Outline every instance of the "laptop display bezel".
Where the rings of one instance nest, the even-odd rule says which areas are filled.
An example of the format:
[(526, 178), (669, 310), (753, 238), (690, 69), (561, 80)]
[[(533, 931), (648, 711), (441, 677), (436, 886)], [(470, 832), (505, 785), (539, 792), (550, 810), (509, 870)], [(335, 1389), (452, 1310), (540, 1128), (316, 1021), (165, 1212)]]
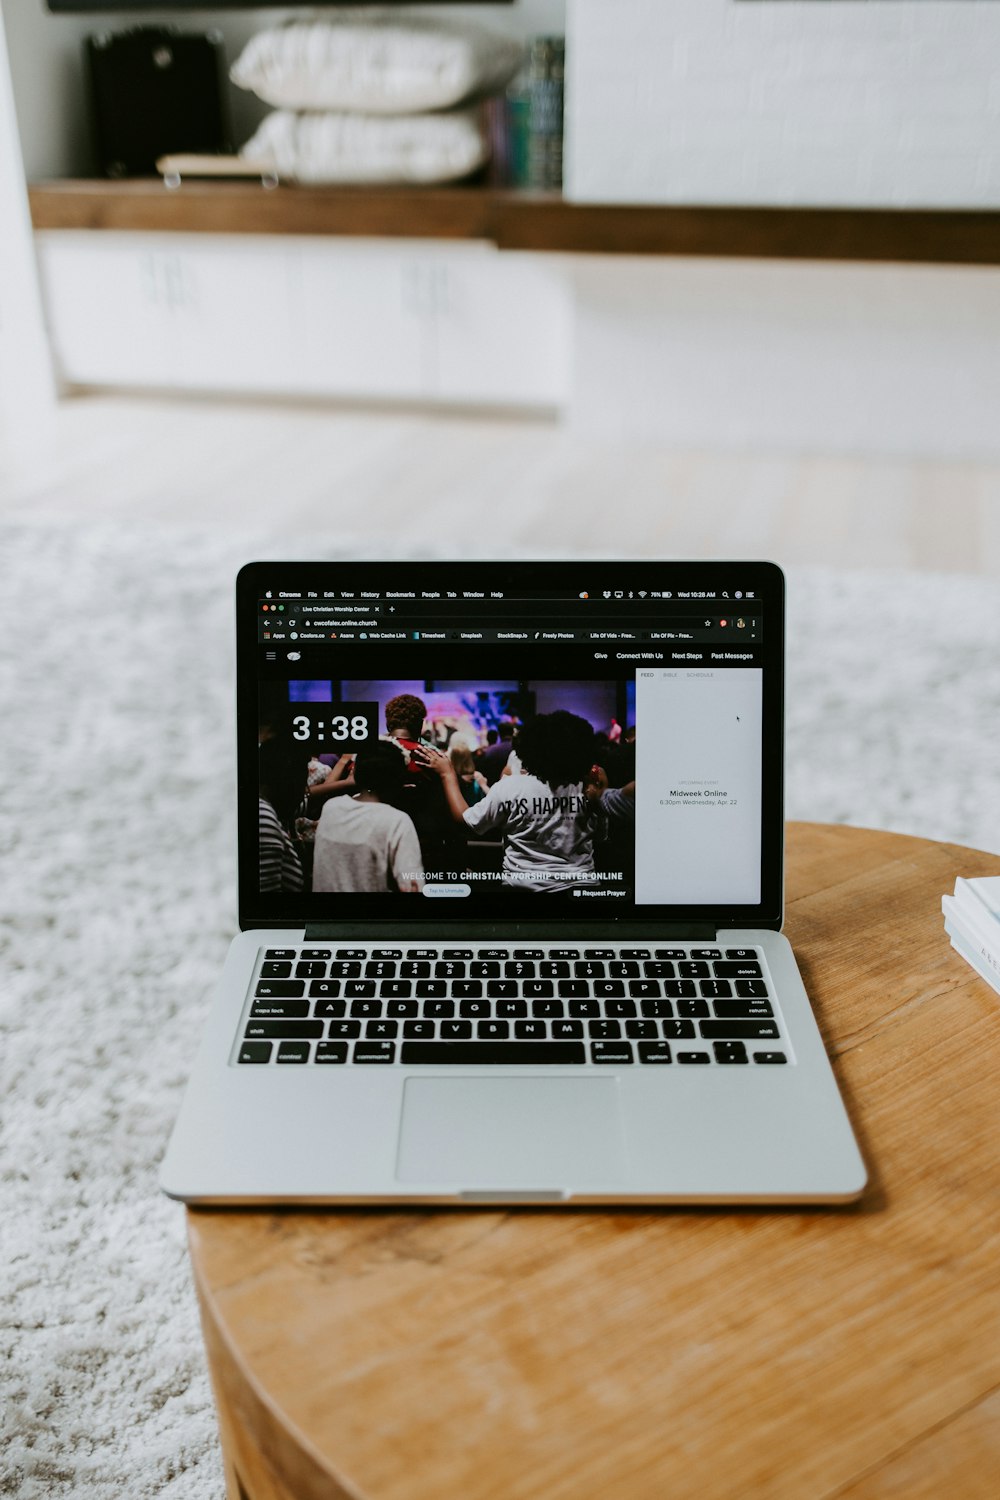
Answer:
[(505, 900), (502, 912), (455, 910), (436, 901), (414, 914), (414, 897), (352, 896), (350, 912), (344, 913), (343, 897), (311, 892), (261, 892), (259, 888), (258, 751), (259, 666), (258, 607), (264, 590), (277, 586), (291, 590), (467, 588), (473, 570), (477, 588), (513, 594), (517, 589), (567, 591), (577, 588), (582, 575), (599, 580), (613, 577), (624, 590), (648, 588), (654, 574), (659, 588), (719, 591), (752, 588), (762, 610), (762, 721), (761, 900), (753, 905), (702, 904), (593, 909), (585, 926), (601, 925), (635, 935), (713, 928), (780, 928), (783, 914), (783, 812), (785, 584), (780, 567), (767, 561), (593, 561), (585, 562), (345, 562), (257, 561), (243, 566), (236, 580), (236, 670), (237, 804), (239, 920), (241, 929), (330, 926), (358, 932), (406, 928), (413, 934), (438, 931), (520, 935), (547, 928), (567, 932), (565, 906), (554, 912), (545, 899), (531, 894), (515, 903)]

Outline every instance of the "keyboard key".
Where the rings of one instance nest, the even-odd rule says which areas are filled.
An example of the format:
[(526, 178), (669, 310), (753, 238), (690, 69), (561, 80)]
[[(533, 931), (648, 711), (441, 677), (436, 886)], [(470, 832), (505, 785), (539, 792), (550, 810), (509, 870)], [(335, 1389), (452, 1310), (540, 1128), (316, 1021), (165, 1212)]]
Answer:
[(643, 973), (647, 979), (673, 979), (675, 975), (675, 967), (672, 962), (664, 961), (650, 961), (643, 964)]
[(571, 970), (570, 963), (566, 961), (547, 960), (540, 963), (539, 968), (539, 974), (544, 978), (565, 978), (570, 977)]
[(534, 962), (523, 960), (512, 960), (505, 963), (504, 972), (506, 978), (536, 978), (536, 966)]
[(651, 957), (650, 950), (646, 948), (622, 948), (620, 957), (624, 960), (647, 960)]
[(309, 993), (311, 997), (335, 997), (340, 995), (342, 983), (338, 980), (312, 980), (309, 986)]
[(625, 1033), (628, 1038), (635, 1039), (654, 1039), (658, 1037), (658, 1030), (655, 1020), (639, 1019), (626, 1020), (625, 1027)]
[(608, 975), (613, 978), (639, 978), (641, 970), (638, 962), (619, 960), (608, 963)]
[(686, 959), (688, 955), (686, 949), (678, 948), (659, 948), (653, 951), (656, 959), (677, 960), (681, 960)]
[(440, 1035), (443, 1040), (463, 1040), (471, 1038), (473, 1034), (472, 1021), (464, 1019), (458, 1020), (442, 1020), (440, 1024)]
[(394, 1020), (382, 1019), (372, 1019), (367, 1022), (365, 1029), (365, 1039), (394, 1039), (398, 1034), (398, 1022)]
[(681, 1064), (691, 1064), (698, 1065), (710, 1063), (710, 1058), (708, 1053), (700, 1052), (677, 1052), (677, 1062)]
[(617, 1039), (621, 1037), (621, 1023), (615, 1019), (600, 1019), (588, 1021), (589, 1036), (593, 1039), (605, 1040), (610, 1039)]
[(580, 1042), (537, 1042), (529, 1041), (499, 1042), (479, 1041), (466, 1043), (416, 1042), (403, 1041), (401, 1051), (401, 1062), (405, 1065), (435, 1065), (443, 1063), (465, 1066), (486, 1065), (562, 1065), (581, 1064), (586, 1061), (584, 1044)]
[(715, 960), (722, 960), (722, 951), (717, 948), (692, 948), (690, 951), (692, 959)]
[(298, 956), (300, 960), (307, 961), (329, 961), (333, 956), (331, 948), (305, 948), (300, 951)]
[(459, 1015), (464, 1018), (485, 1018), (491, 1016), (492, 1012), (491, 1001), (473, 998), (462, 1000), (459, 1005)]
[(554, 1019), (551, 1025), (552, 1038), (557, 1040), (570, 1039), (574, 1040), (583, 1038), (584, 1030), (582, 1021), (571, 1019)]
[(480, 980), (462, 980), (453, 982), (452, 987), (452, 995), (458, 999), (466, 998), (471, 999), (481, 998), (483, 993), (483, 986)]
[(303, 996), (305, 992), (305, 982), (300, 980), (273, 980), (259, 982), (256, 988), (255, 995), (260, 998), (291, 998)]
[(327, 964), (322, 961), (299, 961), (295, 967), (295, 974), (297, 978), (322, 978), (327, 976)]
[(266, 961), (261, 966), (260, 975), (261, 979), (278, 979), (290, 977), (292, 973), (292, 963), (288, 961)]
[(761, 980), (735, 980), (736, 995), (745, 998), (765, 998), (768, 994), (766, 983)]
[(399, 1018), (419, 1017), (420, 1010), (419, 1003), (412, 999), (393, 999), (386, 1002), (385, 1013), (388, 1017)]
[(606, 948), (601, 948), (591, 949), (589, 948), (584, 950), (584, 958), (600, 960), (609, 959), (615, 959), (617, 955), (614, 949)]
[(474, 979), (482, 979), (499, 978), (501, 971), (500, 961), (478, 961), (472, 963), (469, 968), (470, 977)]
[(540, 999), (532, 1001), (532, 1015), (537, 1018), (562, 1018), (565, 1013), (564, 1006), (561, 1000), (551, 999)]
[(604, 1007), (606, 1016), (612, 1018), (630, 1018), (635, 1017), (637, 1013), (635, 1000), (627, 999), (611, 999), (607, 1000)]
[(640, 1002), (640, 1012), (643, 1017), (659, 1019), (672, 1017), (674, 1013), (672, 1001), (664, 999), (645, 999)]
[(392, 1064), (395, 1057), (395, 1044), (390, 1041), (361, 1041), (355, 1044), (353, 1058), (354, 1064)]
[(550, 980), (524, 980), (522, 984), (522, 993), (526, 998), (535, 999), (551, 998), (554, 994), (554, 983)]
[(579, 978), (602, 979), (606, 977), (605, 963), (597, 961), (577, 961), (574, 965), (574, 976)]
[(417, 1019), (405, 1021), (403, 1027), (403, 1037), (411, 1039), (432, 1039), (435, 1034), (435, 1022), (428, 1020)]
[(421, 998), (440, 998), (447, 996), (447, 983), (442, 980), (421, 980), (416, 982), (416, 995)]
[(708, 963), (704, 961), (681, 960), (677, 963), (677, 974), (683, 978), (705, 978), (710, 977), (710, 969)]
[(319, 1000), (313, 1003), (312, 1015), (316, 1017), (329, 1018), (342, 1018), (346, 1013), (346, 1002), (338, 999), (330, 999), (326, 1000)]
[(376, 982), (371, 980), (350, 980), (345, 983), (344, 990), (345, 996), (349, 998), (371, 998), (375, 996), (376, 990)]
[(517, 948), (513, 950), (512, 958), (516, 960), (531, 960), (540, 959), (545, 956), (544, 950), (539, 948)]
[(718, 1038), (733, 1039), (778, 1038), (780, 1034), (778, 1026), (772, 1021), (742, 1020), (737, 1019), (723, 1020), (716, 1019), (700, 1021), (700, 1035), (707, 1039)]
[(407, 959), (428, 960), (433, 960), (438, 957), (438, 953), (436, 949), (430, 948), (411, 948), (406, 951)]
[(442, 950), (441, 956), (443, 960), (468, 960), (474, 958), (473, 950), (461, 948), (447, 948)]
[(304, 1018), (309, 1015), (309, 1001), (304, 999), (280, 1001), (255, 1000), (250, 1011), (253, 1017), (268, 1017), (285, 1019)]
[(545, 1022), (541, 1020), (517, 1020), (515, 1024), (515, 1037), (522, 1040), (543, 1040), (546, 1036), (546, 1029)]
[(596, 980), (593, 985), (593, 991), (595, 995), (604, 998), (625, 996), (625, 983), (623, 979)]
[(758, 979), (762, 977), (762, 970), (758, 961), (748, 961), (728, 962), (724, 961), (714, 963), (714, 972), (717, 978), (737, 978)]
[(484, 960), (506, 960), (509, 956), (507, 949), (497, 948), (486, 948), (478, 950), (478, 958)]
[(356, 948), (338, 948), (335, 955), (337, 960), (358, 960), (365, 959), (368, 955), (364, 949)]
[(778, 1051), (773, 1051), (769, 1052), (753, 1052), (754, 1062), (760, 1064), (787, 1064), (787, 1058), (785, 1053)]
[(748, 959), (755, 960), (757, 957), (756, 949), (740, 948), (727, 949), (725, 955), (727, 960), (735, 960)]
[(361, 1035), (361, 1021), (353, 1019), (335, 1019), (330, 1021), (328, 1028), (328, 1036), (332, 1038), (355, 1039)]
[(646, 1064), (670, 1064), (672, 1060), (670, 1046), (663, 1042), (651, 1042), (641, 1041), (638, 1046), (638, 1050), (640, 1062)]
[(295, 949), (287, 948), (274, 948), (266, 950), (264, 956), (266, 960), (276, 960), (281, 961), (290, 960), (294, 961), (297, 957), (297, 953)]
[(696, 988), (694, 982), (689, 979), (681, 979), (677, 980), (663, 980), (663, 989), (666, 996), (673, 999), (696, 996)]
[(499, 1018), (507, 1018), (514, 1019), (528, 1017), (528, 1007), (527, 1002), (520, 999), (500, 999), (495, 1004), (495, 1015)]
[(361, 963), (356, 961), (335, 961), (329, 965), (329, 978), (358, 978), (361, 973)]
[(352, 1002), (350, 1013), (353, 1018), (380, 1018), (383, 1013), (383, 1002), (379, 1000), (363, 998)]
[(493, 980), (487, 982), (487, 996), (493, 998), (500, 998), (515, 999), (518, 995), (518, 985), (516, 980)]
[(394, 960), (402, 958), (402, 949), (376, 948), (372, 950), (372, 958), (378, 960)]
[(272, 1043), (263, 1041), (253, 1042), (244, 1041), (241, 1046), (237, 1060), (241, 1064), (265, 1064), (269, 1062), (272, 1051)]
[(406, 999), (412, 995), (412, 984), (410, 980), (390, 979), (381, 981), (379, 989), (380, 996), (389, 999)]
[(774, 1014), (769, 1000), (760, 999), (719, 1000), (715, 1002), (714, 1009), (716, 1016), (720, 1018), (727, 1018), (737, 1016), (748, 1017), (770, 1017)]
[(634, 1059), (631, 1045), (624, 1042), (597, 1041), (591, 1043), (591, 1061), (598, 1064), (632, 1064)]
[(580, 958), (580, 953), (578, 949), (572, 948), (565, 949), (559, 948), (554, 948), (549, 951), (549, 957), (554, 960), (574, 960)]
[(317, 1045), (314, 1059), (315, 1063), (340, 1064), (346, 1063), (348, 1050), (346, 1042), (320, 1041)]
[(293, 1039), (297, 1040), (322, 1037), (324, 1030), (324, 1023), (319, 1020), (258, 1020), (251, 1018), (247, 1023), (245, 1034), (246, 1039)]
[(432, 1000), (425, 1003), (423, 1007), (424, 1017), (438, 1019), (449, 1019), (454, 1017), (454, 1001), (449, 1000)]
[(631, 996), (639, 998), (659, 998), (662, 994), (661, 982), (656, 980), (645, 979), (641, 980), (632, 980), (628, 982), (628, 989)]
[(665, 1038), (674, 1040), (693, 1039), (696, 1035), (694, 1023), (687, 1020), (666, 1020), (661, 1021), (661, 1029)]
[(557, 980), (559, 995), (564, 998), (587, 998), (590, 993), (590, 987), (588, 982), (583, 980)]
[(431, 977), (431, 964), (427, 961), (414, 961), (406, 960), (399, 965), (399, 974), (401, 978), (416, 979)]
[(506, 1040), (509, 1036), (509, 1022), (502, 1020), (485, 1019), (477, 1022), (476, 1034), (479, 1039), (494, 1040)]
[(747, 1054), (745, 1046), (742, 1042), (716, 1041), (713, 1047), (716, 1063), (721, 1064), (747, 1064), (749, 1060)]
[(686, 1018), (707, 1018), (710, 1014), (709, 1005), (701, 999), (681, 999), (676, 1002), (676, 1012), (678, 1016)]
[(395, 979), (397, 975), (397, 966), (395, 962), (383, 961), (372, 961), (365, 965), (365, 977), (388, 979)]
[(720, 999), (731, 997), (732, 993), (731, 985), (728, 980), (717, 980), (702, 980), (699, 985), (700, 993), (703, 997)]
[(434, 967), (435, 978), (456, 979), (464, 979), (466, 975), (466, 963), (450, 960), (446, 961), (442, 960), (437, 962)]
[(602, 1013), (600, 1002), (592, 998), (570, 1000), (568, 1007), (569, 1015), (574, 1018), (597, 1019), (601, 1017)]
[(280, 1064), (303, 1064), (308, 1063), (310, 1056), (310, 1046), (308, 1042), (282, 1041), (279, 1046), (276, 1061)]

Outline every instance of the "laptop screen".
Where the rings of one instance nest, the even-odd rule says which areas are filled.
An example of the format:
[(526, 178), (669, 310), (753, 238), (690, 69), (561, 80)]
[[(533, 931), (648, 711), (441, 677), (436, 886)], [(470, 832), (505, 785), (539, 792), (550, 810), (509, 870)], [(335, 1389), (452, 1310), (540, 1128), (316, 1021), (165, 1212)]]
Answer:
[(601, 562), (570, 564), (251, 564), (241, 572), (238, 589), (241, 922), (245, 925), (390, 919), (432, 922), (572, 919), (634, 922), (693, 917), (761, 925), (780, 921), (782, 577), (772, 564)]

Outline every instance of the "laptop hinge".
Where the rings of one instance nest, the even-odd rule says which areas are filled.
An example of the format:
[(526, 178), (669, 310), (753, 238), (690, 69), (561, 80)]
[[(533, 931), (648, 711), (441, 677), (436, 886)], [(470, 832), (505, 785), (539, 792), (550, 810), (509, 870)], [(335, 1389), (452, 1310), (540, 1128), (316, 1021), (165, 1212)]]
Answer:
[(558, 915), (552, 923), (526, 922), (452, 921), (408, 923), (379, 921), (307, 923), (304, 930), (305, 941), (338, 941), (342, 942), (376, 940), (414, 943), (447, 940), (486, 943), (492, 940), (528, 942), (543, 935), (546, 940), (561, 939), (600, 941), (602, 936), (620, 943), (635, 941), (680, 941), (713, 943), (717, 939), (718, 924), (693, 922), (608, 924), (602, 933), (595, 922), (568, 922)]

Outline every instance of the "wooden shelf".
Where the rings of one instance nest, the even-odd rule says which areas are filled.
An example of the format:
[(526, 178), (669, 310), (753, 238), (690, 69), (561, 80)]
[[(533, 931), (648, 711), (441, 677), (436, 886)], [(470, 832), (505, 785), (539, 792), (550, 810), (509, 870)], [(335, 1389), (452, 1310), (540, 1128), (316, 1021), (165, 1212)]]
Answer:
[(268, 190), (255, 183), (191, 181), (169, 191), (158, 178), (125, 181), (67, 180), (34, 184), (29, 190), (33, 223), (37, 230), (96, 230), (357, 236), (487, 241), (504, 250), (607, 254), (717, 256), (1000, 265), (1000, 211), (576, 205), (554, 195), (492, 190), (484, 187), (355, 189), (282, 186)]

